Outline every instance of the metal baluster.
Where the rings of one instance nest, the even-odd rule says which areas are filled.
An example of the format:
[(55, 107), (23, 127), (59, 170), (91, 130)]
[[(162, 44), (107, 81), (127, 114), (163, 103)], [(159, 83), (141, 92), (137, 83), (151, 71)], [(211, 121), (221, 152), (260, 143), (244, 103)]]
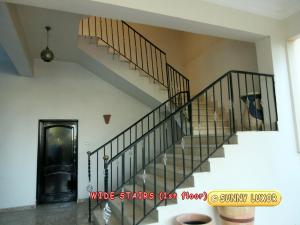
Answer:
[(223, 98), (222, 83), (222, 78), (220, 81), (220, 91), (221, 101), (221, 105), (222, 121), (222, 128), (223, 142), (225, 139), (224, 124), (224, 113)]
[(192, 112), (192, 103), (194, 102), (190, 102), (188, 106), (189, 115), (190, 119), (190, 135), (191, 141), (190, 139), (191, 143), (191, 159), (192, 159), (191, 164), (192, 172), (194, 168), (194, 154), (193, 149), (194, 151), (193, 146), (193, 130), (192, 132), (193, 127)]
[[(109, 190), (112, 190), (112, 182), (113, 184), (112, 179), (112, 170), (113, 172), (112, 167), (113, 162), (110, 163), (110, 168), (111, 182), (111, 189)], [(112, 152), (112, 143), (111, 141), (110, 148), (110, 157), (112, 158), (113, 157)]]
[(144, 70), (143, 56), (143, 55), (142, 51), (143, 53), (142, 48), (141, 37), (139, 38), (140, 42), (140, 48), (141, 56), (142, 70)]
[(146, 60), (147, 69), (147, 73), (150, 74), (149, 68), (148, 57), (147, 43), (146, 40), (144, 40), (145, 46)]
[(90, 17), (88, 17), (88, 31), (89, 37), (91, 37), (90, 30)]
[[(180, 117), (181, 131), (181, 137), (183, 140), (183, 123), (182, 119), (183, 117), (182, 108), (180, 111)], [(182, 149), (182, 153), (183, 165), (183, 175), (184, 179), (186, 174), (185, 173), (185, 156), (184, 149)]]
[[(258, 76), (259, 82), (259, 91), (261, 95), (261, 101), (262, 99), (262, 95), (261, 82), (261, 76)], [(263, 122), (262, 120), (263, 124), (262, 129), (265, 130), (265, 124), (264, 117), (264, 113), (263, 116)], [(262, 102), (261, 103), (262, 105)]]
[(104, 22), (105, 22), (106, 35), (106, 39), (108, 45), (109, 44), (108, 33), (107, 21), (106, 17)]
[(162, 83), (165, 84), (165, 82), (163, 70), (162, 56), (162, 54), (160, 51), (160, 62), (161, 66), (162, 78)]
[(119, 31), (119, 22), (120, 21), (116, 20), (117, 30), (117, 40), (118, 46), (118, 50), (121, 54), (120, 44)]
[[(173, 151), (173, 176), (174, 186), (174, 190), (176, 187), (176, 167), (175, 169), (176, 165), (176, 159), (175, 155), (176, 151), (176, 149), (174, 146)], [(175, 143), (174, 130), (174, 121), (176, 122), (175, 118), (173, 117), (175, 116), (171, 116), (171, 128), (172, 136), (171, 134), (172, 140), (172, 145), (176, 144)]]
[[(145, 138), (143, 141), (142, 156), (142, 165), (144, 173), (144, 175), (146, 170), (145, 165)], [(143, 212), (145, 218), (146, 212), (146, 199), (143, 199)], [(143, 192), (145, 193), (146, 190), (145, 189), (146, 178), (144, 176), (143, 185)]]
[[(159, 126), (159, 135), (160, 133), (159, 137), (159, 141), (160, 145), (159, 143), (160, 147), (160, 153), (162, 149), (162, 139), (161, 135), (162, 137), (161, 132), (161, 126)], [(159, 116), (158, 114), (159, 118), (159, 122), (161, 122), (161, 115), (160, 106), (159, 108)]]
[(132, 142), (132, 141), (131, 128), (130, 126), (129, 130), (130, 134), (129, 133), (130, 137), (130, 143), (129, 144), (133, 143)]
[(159, 76), (158, 67), (157, 54), (157, 50), (154, 46), (155, 56), (156, 67), (157, 79), (159, 83)]
[(150, 43), (149, 42), (150, 50), (151, 57), (152, 71), (152, 76), (154, 79), (154, 71), (153, 58), (153, 53), (152, 48)]
[(200, 111), (201, 113), (199, 99), (201, 97), (197, 97), (197, 102), (198, 118), (198, 124), (199, 136), (200, 152), (200, 165), (203, 161), (202, 160), (202, 147), (201, 136), (200, 132), (201, 124), (201, 116)]
[(255, 87), (253, 73), (252, 74), (252, 85), (254, 98), (255, 108), (255, 112), (256, 126), (256, 130), (258, 130), (258, 124), (257, 115), (257, 111), (256, 96)]
[(97, 24), (96, 19), (96, 15), (94, 18), (94, 23), (95, 33), (95, 37), (97, 37), (97, 27), (96, 26)]
[(215, 138), (215, 144), (216, 150), (218, 145), (217, 142), (217, 114), (216, 110), (215, 97), (215, 85), (212, 86), (213, 90), (213, 100), (214, 116), (214, 122)]
[[(205, 92), (205, 97), (206, 113), (206, 119), (207, 135), (207, 159), (210, 154), (209, 149), (210, 145), (209, 138), (209, 131), (208, 116), (208, 102), (207, 89)], [(199, 129), (199, 133), (201, 132)]]
[[(108, 162), (109, 156), (105, 155), (103, 156), (104, 164), (104, 192), (108, 193)], [(105, 225), (108, 225), (109, 220), (110, 216), (106, 213), (109, 213), (106, 211), (108, 206), (108, 200), (105, 200), (105, 209), (103, 210), (104, 216), (103, 214), (103, 218), (105, 221)]]
[[(148, 164), (150, 161), (150, 147), (149, 149), (150, 143), (150, 136), (148, 139)], [(149, 126), (150, 126), (149, 115), (147, 119), (148, 119), (148, 133), (150, 129)]]
[[(166, 74), (167, 84), (168, 96), (169, 100), (172, 96), (171, 95), (171, 90), (170, 81), (168, 69), (168, 64), (166, 64)], [(170, 111), (172, 114), (171, 105), (172, 101), (170, 101)]]
[(229, 115), (230, 131), (230, 134), (232, 134), (232, 113), (231, 108), (232, 110), (232, 104), (230, 94), (230, 84), (229, 80), (228, 73), (226, 75), (227, 83), (228, 99), (228, 103), (229, 103), (228, 107)]
[[(167, 163), (166, 154), (166, 144), (165, 129), (165, 122), (163, 122), (163, 137), (164, 153), (164, 190), (165, 194), (167, 192), (166, 185), (167, 185), (166, 182), (167, 177), (166, 170)], [(167, 204), (167, 199), (165, 199), (165, 207)]]
[(269, 95), (268, 86), (267, 77), (265, 77), (265, 82), (267, 95), (267, 99), (268, 107), (269, 117), (270, 127), (270, 131), (272, 131), (272, 124), (271, 115), (270, 108)]
[(121, 21), (122, 27), (123, 41), (123, 45), (124, 55), (127, 59), (126, 50), (126, 46), (125, 48), (126, 44), (124, 31), (126, 29), (124, 27), (124, 23), (122, 22)]
[(236, 130), (235, 123), (235, 114), (233, 106), (234, 102), (233, 88), (232, 83), (232, 74), (230, 71), (228, 75), (229, 76), (230, 90), (230, 104), (232, 115), (232, 126), (234, 134)]
[[(117, 161), (117, 190), (119, 187), (119, 161)], [(119, 154), (119, 137), (117, 137), (117, 154)]]
[(243, 125), (243, 119), (241, 101), (241, 97), (240, 82), (240, 75), (241, 74), (237, 73), (238, 85), (239, 99), (240, 116), (240, 119), (242, 131), (244, 130)]
[(130, 31), (128, 26), (127, 25), (128, 29), (128, 33), (129, 45), (129, 57), (132, 62), (131, 51), (131, 46), (130, 35)]
[[(278, 118), (277, 105), (276, 98), (275, 83), (274, 76), (272, 76), (271, 79), (272, 79), (273, 89), (273, 97), (275, 112), (275, 130), (278, 130), (278, 123), (277, 125)], [(273, 129), (274, 128), (270, 129), (273, 130)]]
[(84, 27), (84, 23), (83, 25), (84, 19), (81, 19), (80, 23), (81, 29), (81, 36), (84, 36), (84, 30), (83, 32)]
[[(136, 179), (137, 163), (137, 144), (135, 144), (134, 149), (134, 166), (133, 171), (134, 169), (133, 174), (133, 193), (135, 193), (136, 187)], [(135, 225), (135, 206), (136, 200), (132, 200), (133, 202), (133, 225)]]
[(115, 54), (115, 48), (114, 45), (115, 47), (114, 40), (114, 32), (112, 19), (110, 19), (111, 28), (112, 40), (112, 46)]
[[(90, 185), (91, 183), (91, 165), (90, 160), (91, 152), (89, 151), (87, 152), (88, 158), (88, 179)], [(89, 196), (88, 203), (88, 220), (90, 224), (91, 222), (91, 196)], [(98, 171), (98, 168), (97, 169)]]
[(100, 34), (102, 41), (103, 39), (103, 34), (102, 29), (103, 31), (102, 26), (102, 19), (100, 16), (99, 19), (100, 21), (99, 22)]
[[(122, 156), (122, 185), (126, 184), (125, 183), (125, 153), (123, 153)], [(124, 200), (122, 200), (121, 203), (121, 224), (124, 225)], [(123, 192), (123, 187), (122, 190)]]
[[(133, 29), (134, 42), (135, 48), (135, 55), (136, 59), (135, 57), (136, 65), (138, 65), (138, 55), (137, 51), (138, 53), (136, 42), (136, 33)], [(136, 66), (135, 67), (136, 69)]]
[(251, 128), (250, 117), (249, 113), (248, 100), (248, 92), (247, 79), (246, 72), (244, 75), (245, 80), (246, 94), (246, 103), (245, 101), (247, 111), (248, 113), (248, 118), (249, 126), (249, 130), (253, 130)]
[[(155, 128), (153, 134), (154, 138), (153, 142), (154, 144), (154, 149), (153, 147), (154, 155), (154, 174), (153, 172), (154, 176), (154, 193), (156, 197), (157, 194), (156, 187), (156, 130)], [(156, 200), (158, 200), (154, 196), (154, 207), (156, 207)]]
[[(97, 197), (98, 195), (99, 190), (99, 186), (98, 177), (99, 177), (98, 174), (98, 164), (99, 166), (98, 161), (98, 152), (97, 150), (96, 157), (97, 157), (96, 160), (96, 169), (97, 167), (96, 176), (97, 190)], [(96, 199), (97, 206), (99, 202), (98, 196)]]

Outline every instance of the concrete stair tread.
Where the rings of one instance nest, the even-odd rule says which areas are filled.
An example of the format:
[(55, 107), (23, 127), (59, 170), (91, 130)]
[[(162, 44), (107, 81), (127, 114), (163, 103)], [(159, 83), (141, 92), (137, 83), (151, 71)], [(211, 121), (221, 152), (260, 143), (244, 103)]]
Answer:
[[(182, 165), (175, 165), (176, 175), (184, 175), (184, 170)], [(203, 171), (208, 171), (206, 170), (210, 168), (206, 168), (209, 167), (209, 162), (207, 161), (205, 162), (204, 162), (199, 170), (200, 172)], [(170, 164), (167, 164), (166, 168), (166, 172), (171, 173), (175, 172), (174, 171), (174, 166)], [(157, 163), (156, 166), (156, 173), (157, 171), (157, 170), (164, 171), (164, 164), (162, 163)], [(154, 167), (154, 165), (152, 164), (148, 166), (152, 169), (149, 171), (153, 171)], [(185, 165), (185, 170), (190, 169), (190, 165), (186, 164), (188, 165)], [(194, 160), (195, 163), (197, 163), (197, 160)], [(199, 162), (200, 164), (200, 161)]]
[[(196, 150), (193, 153), (193, 159), (196, 160), (200, 160), (201, 158), (204, 159), (208, 156), (207, 152), (207, 148), (203, 147), (202, 148), (201, 156), (200, 158), (200, 152)], [(215, 158), (224, 157), (224, 151), (223, 147), (221, 147), (215, 151), (213, 155), (209, 156), (212, 158)], [(187, 151), (187, 153), (185, 153), (185, 160), (192, 160), (191, 151)], [(175, 160), (181, 160), (182, 158), (182, 153), (176, 152), (175, 155)], [(169, 153), (167, 155), (168, 158), (173, 159), (174, 155), (175, 154)], [(214, 150), (216, 149), (214, 148), (213, 147), (211, 152), (210, 150), (210, 153)]]
[[(152, 174), (147, 174), (146, 181), (146, 186), (147, 188), (151, 187), (150, 190), (153, 191), (154, 187), (154, 178), (155, 176)], [(167, 191), (170, 191), (174, 189), (174, 181), (173, 177), (167, 177), (166, 182), (166, 187)], [(156, 175), (156, 181), (156, 185), (159, 186), (159, 190), (165, 189), (164, 188), (164, 177), (162, 176)], [(185, 188), (194, 186), (194, 182), (193, 177), (188, 177), (187, 180), (179, 187), (181, 188), (185, 187)], [(137, 183), (143, 183), (143, 177), (140, 173), (140, 175), (138, 175), (139, 182)]]

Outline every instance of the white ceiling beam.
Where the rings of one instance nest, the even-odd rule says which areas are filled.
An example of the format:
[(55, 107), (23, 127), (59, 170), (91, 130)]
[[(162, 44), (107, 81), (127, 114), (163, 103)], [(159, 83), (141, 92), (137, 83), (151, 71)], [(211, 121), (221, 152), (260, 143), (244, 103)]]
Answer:
[(14, 65), (19, 75), (28, 76), (33, 76), (32, 62), (32, 58), (30, 56), (25, 37), (22, 26), (20, 24), (19, 19), (14, 6), (4, 3), (0, 3), (0, 42), (3, 48), (4, 49)]

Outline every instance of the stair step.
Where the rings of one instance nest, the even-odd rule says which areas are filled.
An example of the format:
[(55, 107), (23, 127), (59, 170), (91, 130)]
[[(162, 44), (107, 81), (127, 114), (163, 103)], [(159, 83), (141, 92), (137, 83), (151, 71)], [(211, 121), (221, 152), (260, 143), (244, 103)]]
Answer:
[[(216, 133), (217, 135), (221, 135), (223, 132), (223, 128), (221, 127), (211, 128), (209, 127), (208, 131), (207, 128), (200, 128), (200, 129), (197, 127), (193, 127), (193, 131), (194, 135), (199, 135), (199, 134), (203, 135), (207, 134), (207, 131), (209, 135), (214, 135)], [(227, 136), (226, 134), (230, 133), (230, 127), (224, 127), (224, 135)]]
[[(201, 143), (202, 145), (207, 144), (208, 139), (211, 144), (211, 140), (213, 140), (213, 145), (216, 137), (217, 141), (218, 142), (216, 143), (221, 144), (231, 135), (229, 133), (225, 133), (223, 138), (222, 132), (221, 134), (220, 132), (217, 136), (213, 135), (209, 135), (208, 138), (206, 134), (198, 135), (193, 135), (192, 139), (191, 136), (185, 136), (183, 137), (185, 145), (190, 145), (191, 141), (192, 140), (193, 140), (193, 144), (200, 143), (200, 141), (199, 136), (201, 139)], [(230, 139), (230, 143), (235, 144), (237, 144), (237, 139), (236, 135), (233, 135)], [(177, 143), (181, 143), (181, 139), (180, 141)]]
[[(154, 190), (154, 186), (155, 176), (152, 174), (147, 174), (146, 177), (145, 187), (147, 191), (149, 190), (153, 192), (156, 190)], [(157, 190), (164, 190), (164, 177), (162, 176), (157, 175), (156, 178), (156, 182)], [(194, 187), (194, 180), (192, 176), (191, 176), (186, 179), (186, 181), (178, 188), (187, 188)], [(166, 182), (166, 189), (168, 193), (174, 189), (174, 181), (173, 177), (167, 177)], [(137, 177), (136, 182), (141, 186), (143, 186), (143, 175), (141, 174), (140, 173)]]
[[(133, 223), (133, 201), (125, 200), (123, 209), (124, 211), (123, 213), (124, 217), (123, 217), (125, 225), (132, 225)], [(122, 207), (121, 205), (122, 201), (118, 198), (113, 199), (115, 200), (110, 201), (110, 206), (112, 210), (120, 224), (122, 220)], [(151, 212), (140, 224), (144, 225), (158, 222), (157, 212), (155, 213)], [(144, 217), (143, 209), (139, 207), (138, 208), (136, 204), (135, 209), (135, 223), (139, 222), (138, 221)], [(139, 201), (138, 199), (134, 202)]]
[[(201, 158), (200, 155), (200, 145), (195, 144), (194, 146), (193, 144), (193, 158), (194, 160), (198, 160), (207, 158), (208, 155), (207, 148), (209, 146), (205, 145), (201, 145)], [(225, 156), (223, 147), (221, 147), (216, 150), (216, 146), (214, 145), (210, 145), (209, 148), (209, 154), (214, 153), (209, 157), (214, 158), (224, 157)], [(181, 145), (179, 145), (175, 150), (175, 154), (172, 153), (172, 152), (167, 154), (167, 157), (171, 159), (169, 160), (173, 160), (174, 154), (175, 156), (175, 160), (182, 160), (182, 152)], [(190, 145), (185, 147), (184, 152), (185, 160), (191, 160), (191, 149)]]
[(215, 127), (216, 124), (216, 127), (221, 127), (224, 125), (224, 127), (230, 127), (230, 122), (228, 121), (224, 121), (222, 122), (221, 120), (217, 120), (216, 123), (214, 120), (210, 120), (206, 121), (206, 119), (204, 120), (200, 119), (200, 123), (199, 124), (198, 120), (194, 120), (192, 121), (193, 127), (199, 128), (198, 127), (205, 129), (206, 129), (208, 124), (209, 129), (210, 129)]
[[(175, 170), (176, 170), (175, 177), (176, 175), (176, 180), (181, 181), (183, 180), (184, 172), (182, 165), (176, 165)], [(164, 176), (164, 164), (160, 163), (157, 163), (156, 166), (156, 175), (160, 176)], [(210, 165), (208, 161), (205, 161), (201, 166), (196, 172), (206, 172), (210, 171)], [(167, 164), (166, 169), (166, 176), (169, 177), (174, 177), (174, 169), (173, 165), (169, 164)], [(155, 165), (151, 164), (147, 167), (147, 173), (152, 174), (154, 173), (154, 166)], [(185, 167), (185, 173), (186, 175), (191, 172), (190, 164), (186, 164)], [(198, 165), (200, 163), (196, 164), (197, 162), (195, 159), (194, 164), (194, 165)]]

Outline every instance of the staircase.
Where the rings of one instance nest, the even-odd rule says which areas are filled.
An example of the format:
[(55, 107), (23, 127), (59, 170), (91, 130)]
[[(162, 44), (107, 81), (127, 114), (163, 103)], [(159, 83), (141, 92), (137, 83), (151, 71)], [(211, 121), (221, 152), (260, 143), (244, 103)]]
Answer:
[[(125, 225), (150, 224), (158, 222), (158, 207), (171, 205), (178, 203), (176, 198), (160, 198), (160, 192), (174, 194), (178, 189), (193, 187), (194, 183), (193, 173), (210, 171), (210, 158), (219, 157), (224, 157), (224, 144), (239, 144), (236, 135), (236, 131), (272, 131), (277, 130), (277, 112), (274, 79), (272, 75), (241, 71), (229, 71), (193, 97), (190, 97), (189, 82), (187, 78), (167, 63), (166, 54), (141, 34), (125, 22), (97, 17), (91, 17), (81, 20), (79, 34), (99, 45), (104, 46), (109, 53), (128, 63), (130, 69), (138, 70), (145, 78), (167, 90), (169, 98), (131, 126), (94, 151), (88, 153), (88, 192), (115, 192), (115, 200), (95, 200), (89, 199), (89, 221), (93, 218), (94, 224), (120, 224)], [(124, 192), (137, 193), (154, 193), (153, 199), (122, 199)]]

